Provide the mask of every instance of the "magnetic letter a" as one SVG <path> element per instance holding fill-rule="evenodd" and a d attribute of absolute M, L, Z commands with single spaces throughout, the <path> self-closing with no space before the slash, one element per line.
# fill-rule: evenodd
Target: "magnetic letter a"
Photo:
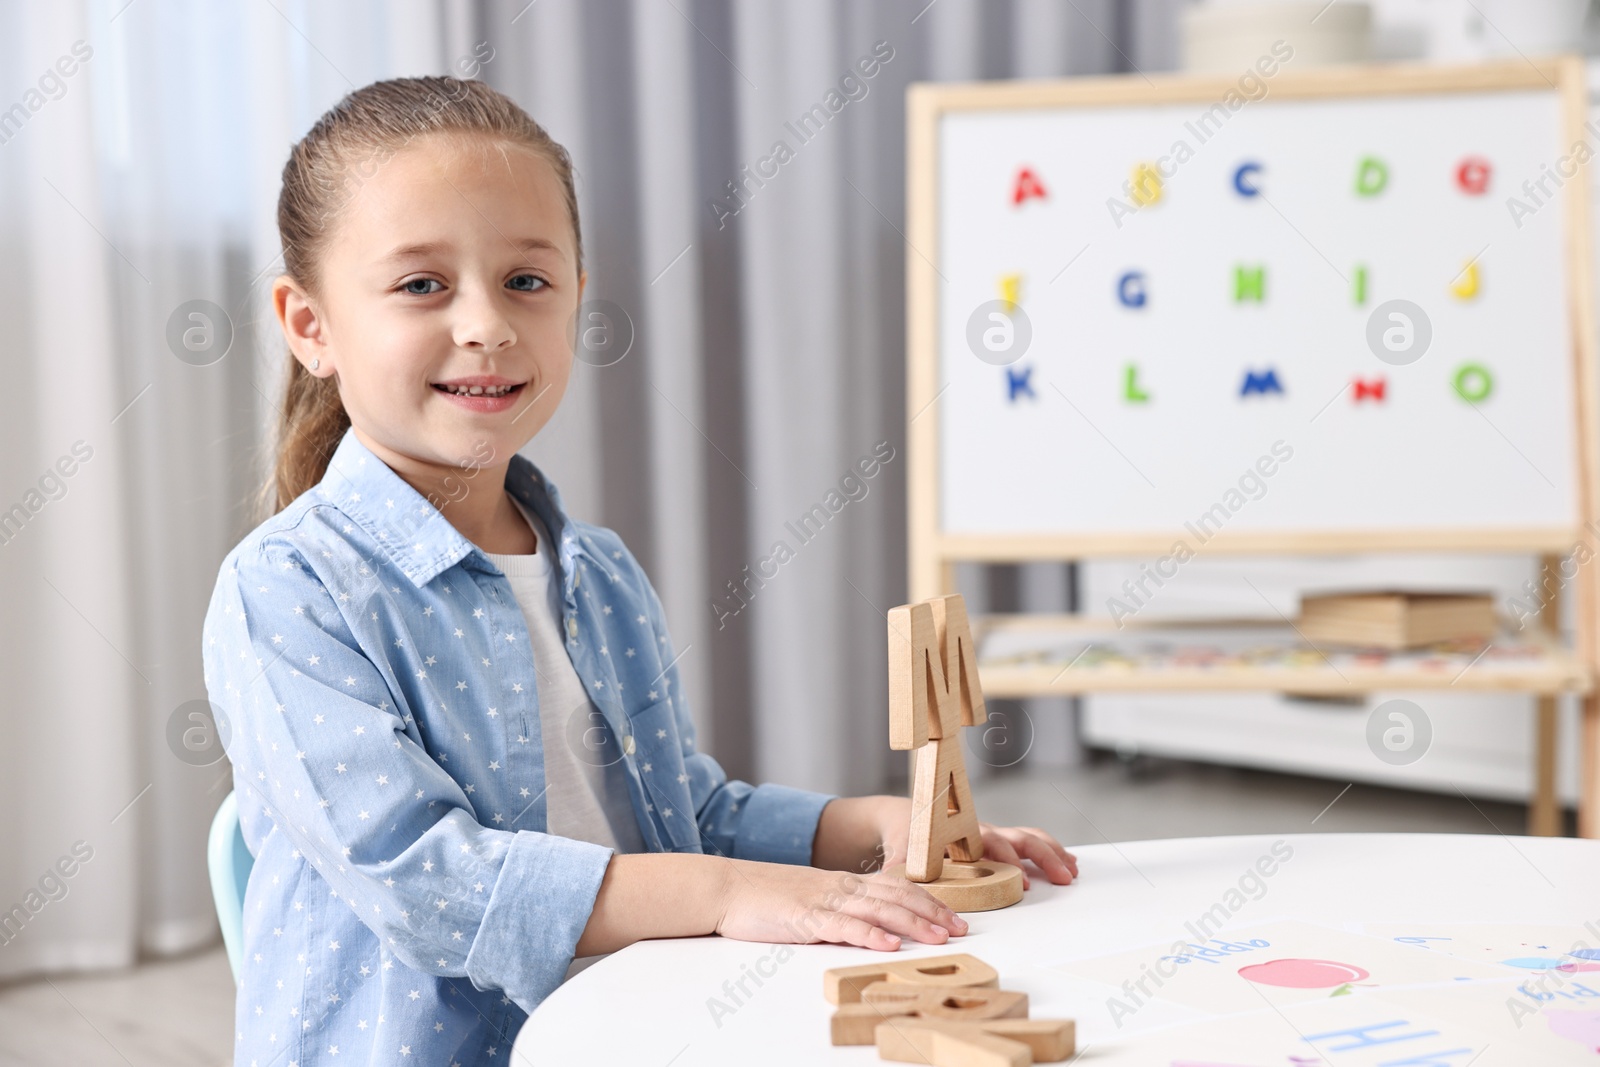
<path fill-rule="evenodd" d="M 987 718 L 976 667 L 976 655 L 962 596 L 951 595 L 895 608 L 889 612 L 890 746 L 896 750 L 914 750 L 911 827 L 906 868 L 909 880 L 926 883 L 939 879 L 947 847 L 952 859 L 971 862 L 983 858 L 982 840 L 960 744 L 960 727 L 984 722 Z"/>
<path fill-rule="evenodd" d="M 1022 205 L 1027 199 L 1034 198 L 1046 199 L 1048 195 L 1045 187 L 1030 167 L 1024 166 L 1019 169 L 1014 180 L 1012 197 L 1014 207 Z"/>

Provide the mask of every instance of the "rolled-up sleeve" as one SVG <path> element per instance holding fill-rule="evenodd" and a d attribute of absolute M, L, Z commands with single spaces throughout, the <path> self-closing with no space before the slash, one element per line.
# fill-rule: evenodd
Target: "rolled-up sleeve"
<path fill-rule="evenodd" d="M 662 605 L 644 570 L 625 548 L 620 549 L 644 590 L 650 621 L 665 662 L 666 691 L 671 694 L 677 732 L 685 742 L 683 754 L 702 844 L 706 852 L 742 859 L 810 866 L 815 835 L 823 807 L 837 796 L 768 782 L 758 785 L 730 779 L 715 758 L 694 748 L 695 729 L 677 668 L 678 657 L 673 648 Z"/>
<path fill-rule="evenodd" d="M 239 549 L 219 575 L 203 628 L 205 676 L 212 703 L 219 709 L 241 809 L 251 804 L 282 833 L 399 960 L 422 973 L 469 978 L 477 989 L 499 989 L 528 1012 L 561 983 L 591 913 L 612 849 L 541 832 L 495 830 L 480 823 L 463 788 L 422 747 L 412 719 L 380 667 L 359 644 L 341 610 L 351 591 L 329 587 L 291 544 L 267 539 Z"/>

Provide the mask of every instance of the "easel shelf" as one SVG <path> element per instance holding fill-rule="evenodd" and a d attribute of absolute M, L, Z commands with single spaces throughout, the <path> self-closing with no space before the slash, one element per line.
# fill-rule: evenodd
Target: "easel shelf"
<path fill-rule="evenodd" d="M 1575 653 L 1540 631 L 1503 632 L 1488 644 L 1445 644 L 1414 652 L 1354 651 L 1314 647 L 1283 621 L 1187 620 L 1180 623 L 1124 623 L 1067 615 L 982 615 L 972 619 L 984 692 L 993 698 L 1136 691 L 1263 691 L 1332 696 L 1391 690 L 1517 691 L 1537 694 L 1588 693 L 1594 688 L 1592 674 Z"/>

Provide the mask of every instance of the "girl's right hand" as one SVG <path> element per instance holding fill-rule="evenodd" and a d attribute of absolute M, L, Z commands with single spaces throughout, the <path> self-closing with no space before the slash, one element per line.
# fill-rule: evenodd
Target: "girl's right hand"
<path fill-rule="evenodd" d="M 715 932 L 734 939 L 771 943 L 845 943 L 885 951 L 897 951 L 903 935 L 927 944 L 941 944 L 968 931 L 967 922 L 921 887 L 901 877 L 891 877 L 881 873 L 864 875 L 785 864 L 729 859 Z"/>

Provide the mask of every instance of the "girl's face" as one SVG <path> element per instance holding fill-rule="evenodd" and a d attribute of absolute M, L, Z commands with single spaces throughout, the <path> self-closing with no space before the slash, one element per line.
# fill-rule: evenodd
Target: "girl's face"
<path fill-rule="evenodd" d="M 291 345 L 305 366 L 320 358 L 319 374 L 336 374 L 344 406 L 362 443 L 402 472 L 429 483 L 461 468 L 500 468 L 547 423 L 566 389 L 573 357 L 570 330 L 586 279 L 576 271 L 575 239 L 559 181 L 549 162 L 524 147 L 433 134 L 412 143 L 378 166 L 372 177 L 348 176 L 356 186 L 335 223 L 321 263 L 321 299 L 286 294 L 279 304 Z M 515 386 L 505 398 L 451 396 L 442 384 Z"/>

